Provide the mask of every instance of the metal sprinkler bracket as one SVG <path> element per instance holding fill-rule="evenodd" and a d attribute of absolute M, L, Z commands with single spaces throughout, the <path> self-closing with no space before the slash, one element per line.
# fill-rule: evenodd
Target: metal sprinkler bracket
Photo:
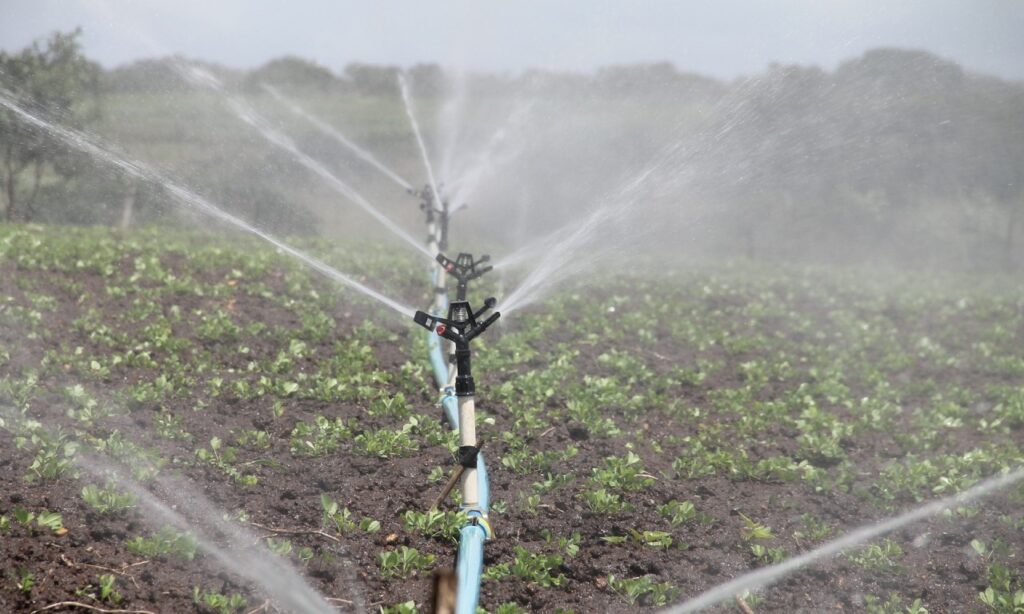
<path fill-rule="evenodd" d="M 419 310 L 415 313 L 414 322 L 452 342 L 455 348 L 455 358 L 457 373 L 455 379 L 455 395 L 458 399 L 460 446 L 458 450 L 458 461 L 462 468 L 461 474 L 463 507 L 469 510 L 478 509 L 480 505 L 477 478 L 477 461 L 479 450 L 475 430 L 475 383 L 472 375 L 470 342 L 482 333 L 500 317 L 500 312 L 495 312 L 481 322 L 476 319 L 495 306 L 495 298 L 488 298 L 480 309 L 473 311 L 467 300 L 456 300 L 449 304 L 447 318 L 433 316 Z"/>
<path fill-rule="evenodd" d="M 466 300 L 467 287 L 469 281 L 480 277 L 493 269 L 493 266 L 479 266 L 490 261 L 490 255 L 482 255 L 479 260 L 474 261 L 472 254 L 460 252 L 454 262 L 442 253 L 437 254 L 436 259 L 446 272 L 457 280 L 457 288 L 456 299 L 462 301 Z"/>

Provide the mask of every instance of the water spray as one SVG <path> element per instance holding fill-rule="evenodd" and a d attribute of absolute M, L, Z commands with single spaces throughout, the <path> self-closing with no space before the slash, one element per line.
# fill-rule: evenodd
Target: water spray
<path fill-rule="evenodd" d="M 372 166 L 384 175 L 404 189 L 409 190 L 413 189 L 411 184 L 381 162 L 367 150 L 358 145 L 332 126 L 308 112 L 295 102 L 284 95 L 271 85 L 265 83 L 261 83 L 262 88 L 294 114 L 301 117 L 323 133 L 333 138 L 365 162 Z"/>
<path fill-rule="evenodd" d="M 155 169 L 137 161 L 132 161 L 113 152 L 111 148 L 92 136 L 48 122 L 20 106 L 5 90 L 0 89 L 0 106 L 12 112 L 23 121 L 52 135 L 74 149 L 94 157 L 116 168 L 130 177 L 160 185 L 179 203 L 190 209 L 226 223 L 262 239 L 288 255 L 333 280 L 358 291 L 368 297 L 376 300 L 402 315 L 409 315 L 413 310 L 348 276 L 320 260 L 286 243 L 275 236 L 226 211 L 200 195 L 173 181 Z"/>
<path fill-rule="evenodd" d="M 701 611 L 740 594 L 767 586 L 789 575 L 822 559 L 837 555 L 862 543 L 899 529 L 905 526 L 931 517 L 956 506 L 964 505 L 1024 480 L 1024 466 L 988 479 L 961 493 L 927 503 L 897 516 L 857 528 L 843 536 L 781 563 L 753 571 L 709 589 L 701 594 L 673 607 L 663 610 L 663 614 L 682 614 Z"/>

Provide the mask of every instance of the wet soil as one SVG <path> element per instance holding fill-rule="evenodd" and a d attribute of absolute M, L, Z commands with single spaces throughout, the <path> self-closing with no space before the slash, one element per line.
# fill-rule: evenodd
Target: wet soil
<path fill-rule="evenodd" d="M 188 492 L 200 493 L 256 536 L 291 540 L 295 549 L 310 547 L 316 555 L 301 573 L 341 611 L 377 611 L 380 606 L 412 600 L 421 606 L 429 601 L 431 578 L 427 572 L 402 581 L 380 577 L 378 553 L 406 545 L 437 557 L 438 565 L 452 565 L 456 546 L 449 540 L 406 533 L 400 516 L 407 510 L 424 510 L 441 487 L 427 478 L 434 467 L 452 468 L 451 456 L 441 446 L 425 447 L 402 458 L 383 460 L 360 455 L 349 442 L 325 457 L 298 457 L 291 454 L 289 436 L 295 424 L 321 415 L 355 421 L 357 432 L 401 423 L 368 414 L 365 403 L 283 399 L 279 418 L 270 398 L 211 397 L 199 378 L 192 393 L 139 404 L 122 393 L 127 386 L 153 378 L 153 369 L 122 368 L 109 378 L 83 382 L 92 397 L 118 407 L 119 415 L 87 427 L 69 418 L 65 386 L 81 382 L 66 365 L 45 364 L 48 350 L 82 348 L 86 355 L 110 351 L 75 323 L 89 306 L 108 313 L 131 308 L 131 297 L 108 297 L 101 275 L 14 270 L 0 267 L 0 281 L 9 294 L 28 304 L 16 278 L 38 276 L 34 291 L 55 296 L 58 304 L 35 339 L 12 327 L 0 331 L 0 342 L 11 356 L 0 372 L 10 377 L 41 368 L 40 387 L 32 393 L 30 414 L 48 428 L 103 437 L 116 429 L 164 461 L 161 473 L 174 479 L 149 486 L 204 533 L 217 536 L 215 524 L 201 514 Z M 805 513 L 824 521 L 838 534 L 892 513 L 859 495 L 835 490 L 820 492 L 805 482 L 733 480 L 720 476 L 672 479 L 672 447 L 702 427 L 654 406 L 633 423 L 638 431 L 627 435 L 668 447 L 665 454 L 645 457 L 645 467 L 656 479 L 649 489 L 624 495 L 634 511 L 612 516 L 591 513 L 572 487 L 555 487 L 533 511 L 519 504 L 544 475 L 517 475 L 492 462 L 492 500 L 508 502 L 507 512 L 492 514 L 496 537 L 486 545 L 485 566 L 511 561 L 518 545 L 536 552 L 555 552 L 544 536 L 581 534 L 580 550 L 553 571 L 566 577 L 563 586 L 546 588 L 516 578 L 484 582 L 480 603 L 489 609 L 510 601 L 529 611 L 626 612 L 655 608 L 643 601 L 631 606 L 609 589 L 607 578 L 649 576 L 674 584 L 683 600 L 759 566 L 741 536 L 744 515 L 773 528 L 777 538 L 772 543 L 792 556 L 813 546 L 794 537 Z M 126 550 L 125 540 L 155 531 L 162 524 L 142 507 L 116 515 L 99 515 L 78 496 L 83 484 L 98 482 L 83 469 L 55 480 L 26 482 L 33 459 L 11 432 L 0 430 L 0 513 L 10 517 L 16 508 L 60 512 L 66 534 L 15 524 L 0 536 L 0 612 L 33 612 L 57 602 L 78 601 L 100 607 L 167 612 L 207 611 L 193 602 L 193 588 L 247 596 L 248 610 L 257 610 L 266 599 L 259 587 L 223 569 L 209 555 L 186 561 L 171 557 L 144 559 Z M 874 574 L 839 556 L 792 575 L 758 595 L 755 612 L 866 611 L 865 596 L 899 593 L 907 602 L 920 597 L 932 612 L 982 611 L 976 594 L 987 586 L 986 563 L 971 551 L 971 536 L 1003 541 L 1011 552 L 1024 552 L 1023 533 L 1000 518 L 1020 517 L 1020 492 L 996 495 L 973 507 L 967 518 L 939 519 L 916 524 L 891 536 L 904 550 L 898 569 Z M 377 367 L 395 375 L 407 360 L 427 361 L 408 352 L 410 328 L 394 319 L 381 319 L 363 303 L 340 300 L 330 314 L 335 332 L 312 347 L 299 371 L 315 372 L 315 357 L 329 355 L 337 339 L 351 334 L 368 316 L 403 340 L 372 343 Z M 578 423 L 557 423 L 527 439 L 532 452 L 558 452 L 575 445 L 578 455 L 552 465 L 550 473 L 572 475 L 579 484 L 608 457 L 622 455 L 625 438 L 594 438 Z M 291 331 L 299 324 L 296 314 L 275 300 L 243 293 L 226 297 L 179 295 L 167 300 L 185 312 L 220 307 L 235 315 L 240 326 L 257 322 Z M 195 449 L 247 429 L 267 430 L 269 449 L 238 448 L 239 462 L 260 479 L 255 486 L 241 486 L 216 467 L 195 461 Z M 281 344 L 252 339 L 244 358 L 233 345 L 204 341 L 183 323 L 173 333 L 210 355 L 222 367 L 244 370 L 249 360 L 273 360 Z M 481 429 L 490 459 L 501 459 L 508 450 L 497 435 L 514 427 L 505 407 L 488 401 L 487 390 L 512 376 L 513 372 L 480 374 L 478 405 L 495 423 Z M 577 344 L 579 372 L 601 374 L 600 355 L 610 349 L 564 331 L 537 343 L 538 355 L 517 370 L 544 368 L 546 357 L 563 344 Z M 382 530 L 371 535 L 356 529 L 335 541 L 321 536 L 321 496 L 325 494 L 351 510 L 353 517 L 378 519 Z M 845 441 L 844 448 L 855 466 L 876 467 L 879 459 L 905 453 L 888 437 Z M 682 406 L 701 406 L 713 389 L 737 385 L 736 376 L 715 374 L 703 383 L 662 390 L 664 397 Z M 670 343 L 649 346 L 615 348 L 650 355 L 653 370 L 694 363 L 693 349 Z M 667 527 L 656 507 L 670 500 L 691 501 L 711 522 Z M 657 550 L 634 542 L 610 543 L 601 538 L 625 535 L 633 528 L 670 531 L 674 546 Z M 99 574 L 112 573 L 123 599 L 115 605 L 92 599 Z M 441 420 L 425 369 L 421 394 L 408 399 L 420 414 Z M 158 436 L 157 419 L 168 414 L 180 417 L 189 441 Z M 285 276 L 277 272 L 265 280 L 273 295 L 288 295 Z M 16 586 L 23 573 L 32 573 L 35 586 L 23 591 Z M 767 443 L 762 457 L 794 452 Z M 766 442 L 784 441 L 786 433 L 766 433 Z M 222 282 L 227 271 L 211 274 L 208 283 Z M 562 407 L 568 400 L 556 394 L 548 402 Z M 223 546 L 243 554 L 251 544 Z M 905 509 L 915 502 L 902 499 L 893 508 Z M 400 388 L 393 382 L 381 385 L 394 393 Z M 155 350 L 158 363 L 172 357 Z M 49 611 L 76 611 L 71 605 Z M 607 407 L 608 416 L 625 409 Z"/>

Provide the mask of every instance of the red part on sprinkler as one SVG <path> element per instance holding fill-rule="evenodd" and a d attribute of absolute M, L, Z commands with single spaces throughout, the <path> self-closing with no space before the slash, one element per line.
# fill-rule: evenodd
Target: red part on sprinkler
<path fill-rule="evenodd" d="M 435 330 L 438 335 L 441 336 L 444 334 L 446 330 L 446 326 L 443 324 L 438 324 Z"/>

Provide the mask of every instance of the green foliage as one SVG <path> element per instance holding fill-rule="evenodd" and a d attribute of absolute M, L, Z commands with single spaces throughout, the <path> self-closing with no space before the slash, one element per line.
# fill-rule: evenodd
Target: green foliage
<path fill-rule="evenodd" d="M 399 548 L 379 553 L 377 558 L 382 574 L 385 578 L 394 577 L 405 579 L 422 571 L 429 569 L 433 566 L 435 559 L 433 555 L 422 554 L 414 548 L 400 546 Z"/>
<path fill-rule="evenodd" d="M 461 511 L 454 512 L 432 509 L 425 512 L 420 512 L 413 510 L 406 511 L 403 515 L 404 530 L 415 532 L 428 537 L 443 537 L 457 542 L 460 530 L 468 521 L 467 515 Z"/>
<path fill-rule="evenodd" d="M 408 601 L 388 606 L 380 606 L 380 614 L 419 614 L 420 610 L 416 606 L 415 601 L 409 599 Z"/>
<path fill-rule="evenodd" d="M 990 611 L 1002 614 L 1017 614 L 1024 611 L 1024 585 L 1010 568 L 998 562 L 994 562 L 989 566 L 987 577 L 989 586 L 979 594 L 978 598 Z"/>
<path fill-rule="evenodd" d="M 545 588 L 565 585 L 566 577 L 562 574 L 553 575 L 553 571 L 561 568 L 563 560 L 561 556 L 556 554 L 535 554 L 520 546 L 516 546 L 513 561 L 500 563 L 492 565 L 485 570 L 484 579 L 499 580 L 509 576 L 513 576 Z"/>
<path fill-rule="evenodd" d="M 45 116 L 61 117 L 63 122 L 78 125 L 88 113 L 81 112 L 89 108 L 85 99 L 91 97 L 95 106 L 98 89 L 99 67 L 82 54 L 79 39 L 81 29 L 66 33 L 55 32 L 45 41 L 36 41 L 29 47 L 17 53 L 0 52 L 0 74 L 4 75 L 5 89 L 11 91 L 19 104 Z M 15 117 L 13 113 L 5 109 L 0 111 L 0 139 L 7 143 L 0 158 L 0 176 L 6 220 L 11 221 L 19 217 L 29 219 L 44 175 L 55 175 L 65 181 L 79 173 L 84 161 L 55 144 L 52 136 Z M 32 182 L 31 188 L 23 185 L 26 180 Z"/>
<path fill-rule="evenodd" d="M 238 594 L 225 595 L 220 593 L 203 591 L 199 586 L 193 586 L 193 602 L 203 611 L 215 612 L 217 614 L 233 614 L 244 611 L 248 603 L 244 597 Z"/>
<path fill-rule="evenodd" d="M 115 487 L 113 482 L 109 481 L 104 489 L 92 484 L 86 485 L 81 492 L 81 497 L 88 505 L 101 514 L 116 514 L 135 507 L 138 498 L 130 493 L 121 493 Z"/>
<path fill-rule="evenodd" d="M 645 489 L 654 483 L 654 479 L 645 473 L 638 456 L 630 450 L 625 457 L 610 457 L 605 460 L 604 467 L 593 469 L 592 482 L 604 488 L 623 491 L 637 491 Z"/>
<path fill-rule="evenodd" d="M 16 587 L 26 595 L 29 595 L 36 583 L 34 574 L 30 572 L 27 568 L 19 567 L 16 572 Z"/>
<path fill-rule="evenodd" d="M 862 549 L 858 552 L 847 555 L 848 560 L 855 565 L 863 569 L 875 572 L 893 573 L 903 571 L 897 560 L 903 556 L 903 550 L 898 544 L 890 539 L 886 539 L 880 544 L 872 544 Z"/>
<path fill-rule="evenodd" d="M 298 421 L 291 433 L 291 453 L 300 456 L 322 456 L 336 451 L 342 442 L 352 438 L 352 425 L 339 418 L 331 420 L 321 415 L 314 417 L 313 424 Z"/>
<path fill-rule="evenodd" d="M 761 524 L 747 516 L 741 513 L 740 516 L 743 522 L 743 526 L 741 529 L 741 535 L 744 541 L 772 540 L 775 536 L 771 528 L 765 525 Z"/>
<path fill-rule="evenodd" d="M 888 599 L 884 601 L 878 597 L 871 595 L 867 595 L 864 597 L 866 612 L 869 614 L 928 614 L 928 609 L 924 605 L 921 599 L 916 599 L 907 606 L 902 597 L 897 593 L 890 593 Z"/>
<path fill-rule="evenodd" d="M 589 490 L 583 493 L 583 497 L 590 511 L 599 514 L 619 514 L 629 511 L 633 509 L 632 505 L 622 500 L 619 494 L 609 492 L 603 488 L 593 490 Z"/>
<path fill-rule="evenodd" d="M 697 513 L 695 508 L 691 502 L 687 501 L 680 502 L 676 500 L 672 500 L 667 503 L 662 505 L 657 508 L 660 515 L 668 519 L 673 527 L 696 518 Z"/>
<path fill-rule="evenodd" d="M 168 558 L 173 557 L 188 561 L 192 561 L 197 553 L 198 543 L 194 535 L 190 532 L 181 532 L 170 526 L 165 526 L 156 533 L 147 538 L 135 537 L 126 542 L 125 546 L 130 552 L 146 558 Z"/>
<path fill-rule="evenodd" d="M 411 438 L 408 425 L 397 431 L 384 428 L 365 432 L 355 436 L 356 449 L 366 455 L 381 458 L 389 458 L 407 455 L 418 450 L 419 445 Z"/>
<path fill-rule="evenodd" d="M 607 581 L 609 588 L 630 605 L 663 606 L 676 599 L 680 591 L 668 583 L 656 583 L 646 576 L 632 579 L 620 578 L 609 574 Z"/>

